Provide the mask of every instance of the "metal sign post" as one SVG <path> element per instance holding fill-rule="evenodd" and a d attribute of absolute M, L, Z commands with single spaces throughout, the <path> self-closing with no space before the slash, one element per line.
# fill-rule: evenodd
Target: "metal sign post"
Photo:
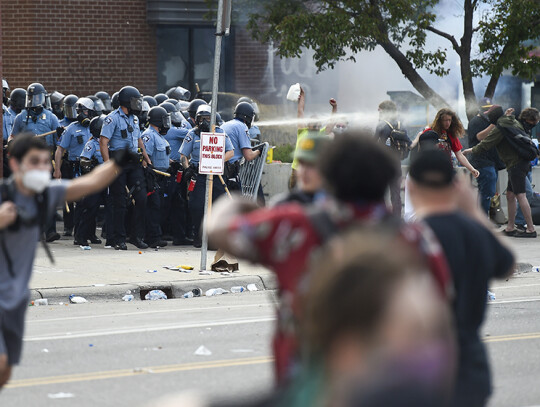
<path fill-rule="evenodd" d="M 211 109 L 211 132 L 214 133 L 215 129 L 218 95 L 219 78 L 222 42 L 222 38 L 226 33 L 223 26 L 224 16 L 224 0 L 219 0 L 217 14 L 215 53 L 213 80 Z M 211 211 L 213 186 L 213 175 L 207 175 L 205 198 L 205 217 L 210 215 Z M 206 270 L 207 264 L 208 240 L 207 229 L 203 221 L 203 231 L 201 253 L 200 271 Z"/>

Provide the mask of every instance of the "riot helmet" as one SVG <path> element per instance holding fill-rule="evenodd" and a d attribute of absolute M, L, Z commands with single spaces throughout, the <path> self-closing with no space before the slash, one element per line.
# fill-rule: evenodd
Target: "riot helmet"
<path fill-rule="evenodd" d="M 104 108 L 105 109 L 102 109 L 104 114 L 107 114 L 111 112 L 113 108 L 112 109 L 111 99 L 110 95 L 106 92 L 104 91 L 100 91 L 94 94 L 94 96 L 100 99 L 103 104 Z"/>
<path fill-rule="evenodd" d="M 249 129 L 251 125 L 255 112 L 253 107 L 250 103 L 246 102 L 240 102 L 236 107 L 234 113 L 234 117 L 239 120 L 245 123 Z"/>
<path fill-rule="evenodd" d="M 101 131 L 106 115 L 102 115 L 94 117 L 90 122 L 90 124 L 89 128 L 90 132 L 94 138 L 99 139 L 100 137 Z"/>
<path fill-rule="evenodd" d="M 203 104 L 198 107 L 195 117 L 195 121 L 199 130 L 202 132 L 209 132 L 210 130 L 211 113 L 211 109 L 210 105 Z"/>
<path fill-rule="evenodd" d="M 150 107 L 151 108 L 157 106 L 158 104 L 155 98 L 149 95 L 145 95 L 147 96 L 143 96 L 143 100 L 147 102 Z"/>
<path fill-rule="evenodd" d="M 190 102 L 190 103 L 187 109 L 189 115 L 192 119 L 196 119 L 196 114 L 198 110 L 198 108 L 202 105 L 207 105 L 207 104 L 204 100 L 200 99 L 195 99 Z"/>
<path fill-rule="evenodd" d="M 8 83 L 5 79 L 2 79 L 2 84 L 3 98 L 3 102 L 7 107 L 9 100 L 7 94 L 7 93 L 10 89 Z"/>
<path fill-rule="evenodd" d="M 181 127 L 183 119 L 184 119 L 183 115 L 178 110 L 174 104 L 167 102 L 163 102 L 163 103 L 159 105 L 159 106 L 163 108 L 169 113 L 171 117 L 171 124 L 177 127 Z"/>
<path fill-rule="evenodd" d="M 65 118 L 72 120 L 72 121 L 76 119 L 77 117 L 76 105 L 78 100 L 79 100 L 78 96 L 74 95 L 75 94 L 70 94 L 64 98 L 64 107 L 63 109 Z"/>
<path fill-rule="evenodd" d="M 64 118 L 63 105 L 65 95 L 57 91 L 54 91 L 54 92 L 50 94 L 50 98 L 52 109 L 52 111 L 60 120 Z"/>
<path fill-rule="evenodd" d="M 113 109 L 113 110 L 117 110 L 120 106 L 118 98 L 119 92 L 116 92 L 112 95 L 111 100 L 111 105 Z"/>
<path fill-rule="evenodd" d="M 10 97 L 10 105 L 13 110 L 18 114 L 19 113 L 25 108 L 26 98 L 26 90 L 25 90 L 21 88 L 16 88 L 11 92 Z"/>
<path fill-rule="evenodd" d="M 170 115 L 164 107 L 160 106 L 157 106 L 150 109 L 148 113 L 148 123 L 157 127 L 160 135 L 166 135 L 172 124 Z"/>
<path fill-rule="evenodd" d="M 253 121 L 258 121 L 260 112 L 258 106 L 259 105 L 250 98 L 245 96 L 238 99 L 237 104 L 239 104 L 243 102 L 247 102 L 247 103 L 251 104 L 254 110 L 254 114 Z"/>
<path fill-rule="evenodd" d="M 137 114 L 142 111 L 142 107 L 143 101 L 142 96 L 138 90 L 134 87 L 130 86 L 124 86 L 119 92 L 119 105 L 128 109 L 128 114 Z"/>
<path fill-rule="evenodd" d="M 47 93 L 45 89 L 42 84 L 38 83 L 33 83 L 28 86 L 27 90 L 27 94 L 26 107 L 31 111 L 36 114 L 40 114 L 43 110 L 46 103 L 46 99 Z"/>
<path fill-rule="evenodd" d="M 157 93 L 159 94 L 154 95 L 154 97 L 158 105 L 162 103 L 168 99 L 168 96 L 166 94 L 162 93 Z"/>
<path fill-rule="evenodd" d="M 102 101 L 97 97 L 93 95 L 90 95 L 85 98 L 88 98 L 94 102 L 94 109 L 97 115 L 99 115 L 104 114 L 105 108 L 105 107 Z"/>
<path fill-rule="evenodd" d="M 172 104 L 176 107 L 178 103 L 178 100 L 170 98 L 164 101 Z"/>
<path fill-rule="evenodd" d="M 216 115 L 216 124 L 217 126 L 221 126 L 223 124 L 223 120 L 219 112 L 217 112 Z"/>
<path fill-rule="evenodd" d="M 83 97 L 78 100 L 76 104 L 77 116 L 77 121 L 83 126 L 87 128 L 90 124 L 91 119 L 97 116 L 94 101 L 87 97 Z"/>
<path fill-rule="evenodd" d="M 188 90 L 180 86 L 176 86 L 169 89 L 166 93 L 167 96 L 174 99 L 187 101 L 189 100 L 191 96 L 191 92 Z"/>
<path fill-rule="evenodd" d="M 150 105 L 145 101 L 143 100 L 142 108 L 141 112 L 137 115 L 139 119 L 139 127 L 141 131 L 146 130 L 147 116 L 150 109 Z"/>

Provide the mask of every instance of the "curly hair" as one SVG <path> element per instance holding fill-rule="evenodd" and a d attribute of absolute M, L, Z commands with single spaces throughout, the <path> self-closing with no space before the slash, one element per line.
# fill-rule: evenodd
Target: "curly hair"
<path fill-rule="evenodd" d="M 462 138 L 465 134 L 465 130 L 461 121 L 454 111 L 450 109 L 446 108 L 441 108 L 437 113 L 433 122 L 430 127 L 440 135 L 445 131 L 442 127 L 442 120 L 443 116 L 448 115 L 452 117 L 452 122 L 450 128 L 446 131 L 450 137 L 457 138 Z"/>

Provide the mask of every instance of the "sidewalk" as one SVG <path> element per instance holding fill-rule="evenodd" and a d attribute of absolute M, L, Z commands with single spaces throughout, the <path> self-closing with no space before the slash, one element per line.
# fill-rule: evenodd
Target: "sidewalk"
<path fill-rule="evenodd" d="M 40 244 L 36 256 L 33 275 L 30 283 L 32 299 L 47 298 L 51 303 L 68 302 L 69 295 L 73 294 L 82 296 L 89 300 L 120 300 L 127 290 L 131 290 L 136 300 L 142 298 L 148 290 L 161 289 L 171 298 L 178 298 L 194 288 L 200 288 L 204 291 L 211 288 L 222 288 L 228 290 L 233 286 L 252 284 L 256 284 L 259 290 L 275 289 L 276 285 L 273 273 L 264 268 L 243 261 L 239 262 L 239 271 L 232 273 L 217 273 L 206 275 L 199 275 L 200 257 L 200 249 L 196 249 L 191 246 L 169 246 L 157 250 L 153 249 L 140 250 L 128 243 L 128 251 L 116 251 L 112 249 L 104 249 L 103 245 L 92 245 L 92 250 L 83 250 L 78 246 L 74 246 L 72 238 L 64 238 L 49 245 L 56 263 L 52 265 Z M 186 264 L 195 268 L 189 273 L 166 269 L 162 266 L 178 266 Z M 216 253 L 209 250 L 207 265 L 208 271 Z M 158 270 L 151 274 L 146 270 Z"/>
<path fill-rule="evenodd" d="M 243 261 L 239 261 L 239 271 L 234 273 L 217 273 L 206 275 L 199 275 L 200 250 L 189 246 L 168 246 L 159 250 L 149 249 L 140 251 L 128 243 L 128 251 L 116 251 L 112 249 L 104 249 L 102 245 L 93 245 L 91 250 L 83 250 L 73 245 L 71 237 L 49 244 L 56 262 L 52 265 L 39 244 L 33 274 L 30 284 L 32 299 L 45 298 L 54 303 L 67 302 L 70 294 L 80 295 L 91 301 L 104 300 L 120 300 L 127 290 L 131 290 L 137 301 L 148 291 L 154 289 L 161 289 L 171 298 L 178 298 L 194 288 L 200 288 L 204 291 L 211 288 L 222 288 L 228 290 L 233 286 L 256 284 L 259 290 L 276 289 L 276 282 L 273 273 L 262 267 Z M 530 272 L 532 266 L 540 266 L 540 239 L 521 239 L 504 237 L 515 251 L 518 263 L 517 275 Z M 194 270 L 189 273 L 166 269 L 162 266 L 178 266 L 181 265 L 193 266 Z M 209 269 L 215 253 L 211 251 L 208 256 L 207 269 Z M 158 270 L 154 273 L 148 273 L 147 270 Z M 532 273 L 540 278 L 540 273 Z"/>

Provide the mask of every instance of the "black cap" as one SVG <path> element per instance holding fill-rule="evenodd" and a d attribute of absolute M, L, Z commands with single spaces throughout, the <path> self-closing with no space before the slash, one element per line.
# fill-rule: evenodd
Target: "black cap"
<path fill-rule="evenodd" d="M 409 169 L 409 176 L 418 184 L 432 188 L 442 188 L 451 185 L 454 179 L 455 172 L 452 163 L 447 154 L 441 150 L 431 150 L 427 151 L 421 151 L 412 162 Z"/>

